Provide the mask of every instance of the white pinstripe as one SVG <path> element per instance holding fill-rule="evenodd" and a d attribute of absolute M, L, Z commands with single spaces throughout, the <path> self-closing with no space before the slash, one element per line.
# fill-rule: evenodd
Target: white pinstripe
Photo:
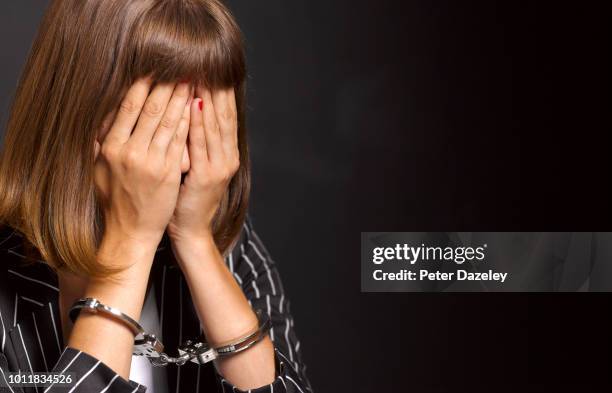
<path fill-rule="evenodd" d="M 289 333 L 290 327 L 289 320 L 287 317 L 286 321 L 285 338 L 287 342 L 287 346 L 289 351 L 289 357 L 292 363 L 293 361 L 294 363 L 293 354 L 291 343 L 289 339 Z"/>
<path fill-rule="evenodd" d="M 101 391 L 100 392 L 100 393 L 104 393 L 107 392 L 110 387 L 113 383 L 119 376 L 119 374 L 116 374 L 111 380 L 107 386 Z"/>
<path fill-rule="evenodd" d="M 271 287 L 272 291 L 272 295 L 276 295 L 276 287 L 272 278 L 271 271 L 269 267 L 267 262 L 267 258 L 262 254 L 256 245 L 253 241 L 249 240 L 248 242 L 261 260 L 263 264 L 267 274 Z"/>
<path fill-rule="evenodd" d="M 2 326 L 2 329 L 3 335 L 0 350 L 1 351 L 3 352 L 4 350 L 6 338 L 6 329 L 2 316 L 1 309 L 0 312 L 0 322 Z"/>
<path fill-rule="evenodd" d="M 270 295 L 268 294 L 266 294 L 266 301 L 268 317 L 271 318 L 271 312 Z"/>
<path fill-rule="evenodd" d="M 305 393 L 304 392 L 300 387 L 291 377 L 287 375 L 286 378 L 290 380 L 296 387 L 301 393 Z"/>
<path fill-rule="evenodd" d="M 45 355 L 41 339 L 40 337 L 38 328 L 35 315 L 36 314 L 32 313 L 32 316 L 36 333 L 36 334 L 41 352 L 43 358 L 43 362 L 45 366 L 45 371 L 49 371 L 46 359 L 46 355 Z"/>
<path fill-rule="evenodd" d="M 58 292 L 59 292 L 59 288 L 56 287 L 50 284 L 43 281 L 32 278 L 19 273 L 14 271 L 10 269 L 7 269 L 8 272 L 26 280 L 37 283 L 44 286 L 48 287 Z M 24 257 L 26 256 L 21 256 Z"/>
<path fill-rule="evenodd" d="M 251 281 L 252 287 L 253 287 L 255 291 L 255 295 L 258 300 L 260 297 L 260 292 L 258 288 L 255 280 L 253 280 Z"/>
<path fill-rule="evenodd" d="M 0 366 L 0 374 L 1 372 L 6 385 L 7 385 L 9 389 L 12 393 L 16 393 L 14 391 L 9 384 L 4 373 L 3 369 Z"/>
<path fill-rule="evenodd" d="M 14 328 L 17 324 L 17 320 L 18 302 L 18 295 L 16 292 L 15 297 L 14 314 L 13 322 L 13 326 Z"/>
<path fill-rule="evenodd" d="M 284 359 L 289 365 L 291 367 L 296 371 L 296 374 L 298 371 L 298 365 L 296 361 L 290 360 L 279 351 L 277 351 L 278 355 Z M 290 348 L 290 343 L 289 346 Z"/>
<path fill-rule="evenodd" d="M 17 324 L 17 328 L 20 338 L 26 357 L 28 364 L 29 367 L 31 372 L 34 373 L 34 372 L 30 359 L 29 354 L 25 345 L 21 329 L 21 325 Z M 34 385 L 35 390 L 38 392 L 38 386 Z"/>
<path fill-rule="evenodd" d="M 270 299 L 270 295 L 268 294 L 266 294 L 267 311 L 268 315 L 269 318 L 272 319 L 271 306 Z M 273 342 L 274 340 L 274 331 L 273 324 L 271 324 L 270 331 L 270 337 Z"/>
<path fill-rule="evenodd" d="M 29 367 L 31 372 L 34 373 L 34 371 L 32 367 L 30 359 L 23 337 L 21 329 L 21 327 L 18 323 L 17 327 L 21 342 L 24 349 L 24 350 L 28 364 Z M 35 386 L 36 391 L 38 392 L 38 388 L 39 387 Z"/>
<path fill-rule="evenodd" d="M 80 351 L 78 351 L 78 352 L 74 357 L 68 364 L 60 373 L 59 375 L 63 375 L 66 370 L 73 364 L 76 359 L 80 356 L 82 352 Z M 49 389 L 55 384 L 52 384 L 43 392 L 46 393 L 50 390 Z"/>
<path fill-rule="evenodd" d="M 70 389 L 68 393 L 72 393 L 82 382 L 85 379 L 96 369 L 101 362 L 102 361 L 98 361 L 88 372 L 83 375 L 75 385 L 72 389 Z"/>
<path fill-rule="evenodd" d="M 23 259 L 28 259 L 28 257 L 13 250 L 13 248 L 14 248 L 18 247 L 16 246 L 13 247 L 9 249 L 6 249 L 7 252 L 11 254 L 15 255 Z M 37 260 L 37 262 L 45 264 L 46 262 L 42 260 Z"/>
<path fill-rule="evenodd" d="M 57 329 L 53 311 L 52 303 L 50 302 L 48 303 L 49 307 L 49 310 L 55 335 L 56 340 L 59 352 L 62 353 L 62 351 L 59 336 Z"/>
<path fill-rule="evenodd" d="M 44 304 L 39 302 L 35 300 L 24 296 L 20 296 L 21 298 L 22 299 L 32 303 L 38 305 L 42 307 L 44 307 Z"/>
<path fill-rule="evenodd" d="M 258 278 L 258 274 L 254 266 L 254 265 L 250 259 L 246 254 L 244 249 L 244 245 L 241 245 L 241 255 L 245 261 L 246 261 L 249 266 L 254 277 L 254 278 Z"/>

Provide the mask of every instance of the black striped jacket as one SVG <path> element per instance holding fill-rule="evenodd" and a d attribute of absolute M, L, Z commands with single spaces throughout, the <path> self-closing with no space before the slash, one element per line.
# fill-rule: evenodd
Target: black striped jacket
<path fill-rule="evenodd" d="M 0 391 L 19 393 L 73 392 L 144 393 L 147 387 L 121 377 L 103 363 L 87 354 L 64 345 L 58 303 L 58 283 L 56 274 L 42 261 L 24 264 L 25 257 L 20 234 L 5 225 L 0 230 Z M 277 378 L 273 384 L 252 390 L 253 393 L 312 392 L 300 354 L 300 344 L 294 330 L 294 324 L 276 265 L 253 229 L 251 221 L 247 219 L 238 242 L 226 259 L 227 264 L 254 309 L 262 309 L 270 315 L 273 328 L 269 332 L 275 347 Z M 174 262 L 168 239 L 165 235 L 157 250 L 151 274 L 152 285 L 154 285 L 162 328 L 162 341 L 167 348 L 175 348 L 186 339 L 199 336 L 200 326 L 185 279 L 179 267 Z M 220 392 L 241 392 L 218 374 L 213 364 L 200 365 L 190 362 L 182 367 L 168 366 L 168 391 L 177 393 Z M 50 371 L 76 374 L 75 383 L 70 387 L 7 387 L 6 373 L 19 371 Z"/>

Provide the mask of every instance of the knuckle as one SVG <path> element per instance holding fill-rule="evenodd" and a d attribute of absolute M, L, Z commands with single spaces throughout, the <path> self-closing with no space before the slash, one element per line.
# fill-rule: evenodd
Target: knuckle
<path fill-rule="evenodd" d="M 221 111 L 221 116 L 224 121 L 229 122 L 233 121 L 236 117 L 236 113 L 233 109 L 232 107 L 226 107 L 225 109 Z"/>
<path fill-rule="evenodd" d="M 160 126 L 161 128 L 172 129 L 176 128 L 177 124 L 178 123 L 176 119 L 172 117 L 164 117 L 160 122 Z"/>
<path fill-rule="evenodd" d="M 120 105 L 119 110 L 123 113 L 130 115 L 136 114 L 139 113 L 140 108 L 138 104 L 132 100 L 128 99 L 125 99 Z"/>
<path fill-rule="evenodd" d="M 144 106 L 143 111 L 146 115 L 154 117 L 159 115 L 161 114 L 163 110 L 163 106 L 158 102 L 154 101 L 147 101 Z"/>
<path fill-rule="evenodd" d="M 173 94 L 178 97 L 185 98 L 185 97 L 189 97 L 190 93 L 190 89 L 188 87 L 186 88 L 176 88 Z"/>
<path fill-rule="evenodd" d="M 114 145 L 107 143 L 103 143 L 100 149 L 100 155 L 106 159 L 111 160 L 115 158 L 117 150 Z"/>
<path fill-rule="evenodd" d="M 122 163 L 128 168 L 134 168 L 139 166 L 141 155 L 138 151 L 132 149 L 128 149 L 124 152 Z"/>
<path fill-rule="evenodd" d="M 223 182 L 224 182 L 230 179 L 233 175 L 231 168 L 228 166 L 224 166 L 219 172 L 219 180 Z"/>
<path fill-rule="evenodd" d="M 183 131 L 179 130 L 177 130 L 176 134 L 175 132 L 172 138 L 172 142 L 177 145 L 181 145 L 183 144 L 184 138 Z"/>
<path fill-rule="evenodd" d="M 233 159 L 231 164 L 232 172 L 234 175 L 239 169 L 241 164 L 240 159 L 236 157 L 236 158 Z"/>
<path fill-rule="evenodd" d="M 189 135 L 190 142 L 196 147 L 199 149 L 203 149 L 206 148 L 206 140 L 204 136 L 199 133 L 194 133 Z"/>
<path fill-rule="evenodd" d="M 143 169 L 143 173 L 146 178 L 152 180 L 160 179 L 163 178 L 164 174 L 163 168 L 159 168 L 157 165 L 149 165 L 144 168 Z"/>

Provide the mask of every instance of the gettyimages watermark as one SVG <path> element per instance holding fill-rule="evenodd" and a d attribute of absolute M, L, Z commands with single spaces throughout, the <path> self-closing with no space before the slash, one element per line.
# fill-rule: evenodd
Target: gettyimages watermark
<path fill-rule="evenodd" d="M 490 269 L 484 272 L 458 269 L 454 272 L 442 272 L 436 268 L 432 270 L 425 262 L 448 262 L 461 265 L 467 262 L 483 262 L 485 258 L 486 243 L 479 247 L 435 247 L 422 245 L 415 247 L 405 244 L 397 244 L 393 247 L 374 247 L 372 255 L 372 263 L 379 265 L 384 263 L 403 262 L 413 265 L 421 262 L 421 268 L 417 270 L 401 269 L 396 272 L 386 272 L 381 268 L 373 270 L 373 279 L 377 281 L 394 280 L 407 280 L 411 281 L 420 280 L 440 281 L 449 280 L 468 280 L 472 281 L 483 280 L 492 280 L 504 282 L 508 276 L 508 272 L 496 272 Z"/>
<path fill-rule="evenodd" d="M 537 291 L 612 291 L 612 233 L 606 232 L 362 232 L 361 237 L 361 289 L 365 292 L 427 292 L 506 291 L 524 292 Z"/>

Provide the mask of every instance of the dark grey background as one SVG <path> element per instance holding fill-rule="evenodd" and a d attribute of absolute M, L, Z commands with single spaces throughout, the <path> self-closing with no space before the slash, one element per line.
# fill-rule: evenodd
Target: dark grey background
<path fill-rule="evenodd" d="M 250 68 L 249 119 L 254 172 L 252 211 L 256 227 L 281 268 L 312 382 L 318 392 L 571 392 L 604 391 L 611 385 L 612 349 L 611 295 L 361 294 L 359 288 L 359 239 L 361 231 L 601 231 L 610 229 L 610 146 L 608 42 L 608 13 L 602 2 L 440 1 L 343 0 L 241 1 L 229 1 L 246 35 Z M 5 110 L 46 0 L 0 2 L 0 103 Z"/>

